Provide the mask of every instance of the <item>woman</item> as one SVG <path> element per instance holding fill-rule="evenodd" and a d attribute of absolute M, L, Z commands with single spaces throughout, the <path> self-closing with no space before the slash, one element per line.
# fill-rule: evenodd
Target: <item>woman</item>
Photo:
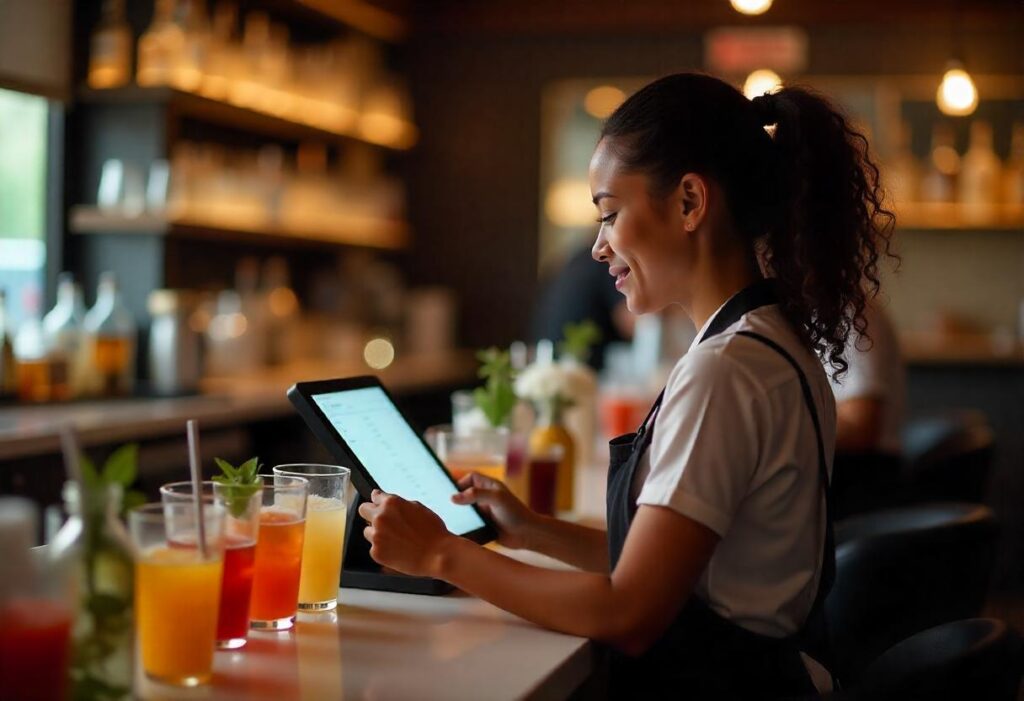
<path fill-rule="evenodd" d="M 749 101 L 723 81 L 697 74 L 679 74 L 657 80 L 632 96 L 608 119 L 590 165 L 590 181 L 601 224 L 593 255 L 608 266 L 631 311 L 640 315 L 680 304 L 700 331 L 638 433 L 611 442 L 607 532 L 534 515 L 498 483 L 474 474 L 461 482 L 458 503 L 479 503 L 498 523 L 502 545 L 541 551 L 583 571 L 554 571 L 530 566 L 450 535 L 435 514 L 392 495 L 377 493 L 360 509 L 376 561 L 407 573 L 438 577 L 539 625 L 604 642 L 611 648 L 613 696 L 641 693 L 691 698 L 786 697 L 828 688 L 828 674 L 804 653 L 809 624 L 817 619 L 833 566 L 827 478 L 835 439 L 835 404 L 817 352 L 838 372 L 844 368 L 842 353 L 851 328 L 861 330 L 866 288 L 876 290 L 879 247 L 886 248 L 893 218 L 882 209 L 877 169 L 866 159 L 866 143 L 824 99 L 793 87 Z"/>

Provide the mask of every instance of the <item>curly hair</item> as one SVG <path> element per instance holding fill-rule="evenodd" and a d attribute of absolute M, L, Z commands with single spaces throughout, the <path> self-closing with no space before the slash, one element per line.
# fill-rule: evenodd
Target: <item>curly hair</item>
<path fill-rule="evenodd" d="M 732 86 L 716 78 L 698 73 L 682 73 L 661 78 L 633 94 L 609 118 L 601 131 L 628 168 L 648 174 L 653 194 L 671 193 L 686 172 L 700 173 L 716 180 L 722 188 L 737 233 L 761 254 L 766 274 L 776 281 L 781 309 L 805 344 L 823 358 L 837 376 L 847 369 L 844 353 L 850 332 L 869 339 L 864 316 L 865 303 L 880 291 L 879 261 L 882 254 L 898 260 L 890 249 L 896 216 L 885 207 L 879 169 L 869 156 L 867 139 L 850 125 L 849 120 L 824 97 L 804 87 L 790 87 L 750 100 Z"/>

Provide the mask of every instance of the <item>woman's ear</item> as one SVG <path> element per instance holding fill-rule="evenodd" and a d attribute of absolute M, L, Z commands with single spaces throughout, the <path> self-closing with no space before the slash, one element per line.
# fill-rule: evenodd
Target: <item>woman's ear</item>
<path fill-rule="evenodd" d="M 676 198 L 686 231 L 695 231 L 703 221 L 707 213 L 708 203 L 708 190 L 707 185 L 703 177 L 694 173 L 686 173 L 681 179 L 677 189 Z"/>

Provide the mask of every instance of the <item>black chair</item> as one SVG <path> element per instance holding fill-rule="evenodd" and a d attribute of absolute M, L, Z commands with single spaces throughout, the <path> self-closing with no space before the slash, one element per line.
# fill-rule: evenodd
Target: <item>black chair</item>
<path fill-rule="evenodd" d="M 1016 701 L 1022 674 L 1022 643 L 1020 635 L 998 620 L 976 618 L 946 623 L 923 631 L 895 645 L 867 667 L 860 683 L 853 693 L 856 698 L 905 701 L 928 700 Z"/>
<path fill-rule="evenodd" d="M 826 603 L 832 654 L 832 670 L 844 684 L 855 683 L 866 666 L 889 647 L 913 634 L 942 623 L 978 616 L 984 603 L 995 558 L 997 527 L 992 511 L 983 505 L 943 503 L 874 512 L 841 521 L 836 525 L 836 581 Z"/>
<path fill-rule="evenodd" d="M 979 502 L 984 501 L 994 450 L 994 433 L 984 415 L 974 411 L 964 411 L 945 415 L 917 419 L 909 423 L 903 433 L 905 463 L 903 479 L 908 500 L 916 503 L 949 500 Z"/>

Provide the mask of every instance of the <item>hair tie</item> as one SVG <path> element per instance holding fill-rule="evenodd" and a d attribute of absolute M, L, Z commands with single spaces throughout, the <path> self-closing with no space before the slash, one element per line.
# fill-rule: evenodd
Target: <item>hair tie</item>
<path fill-rule="evenodd" d="M 778 123 L 779 99 L 776 94 L 767 92 L 762 95 L 754 97 L 751 102 L 759 119 L 759 123 L 763 126 L 767 126 Z"/>

